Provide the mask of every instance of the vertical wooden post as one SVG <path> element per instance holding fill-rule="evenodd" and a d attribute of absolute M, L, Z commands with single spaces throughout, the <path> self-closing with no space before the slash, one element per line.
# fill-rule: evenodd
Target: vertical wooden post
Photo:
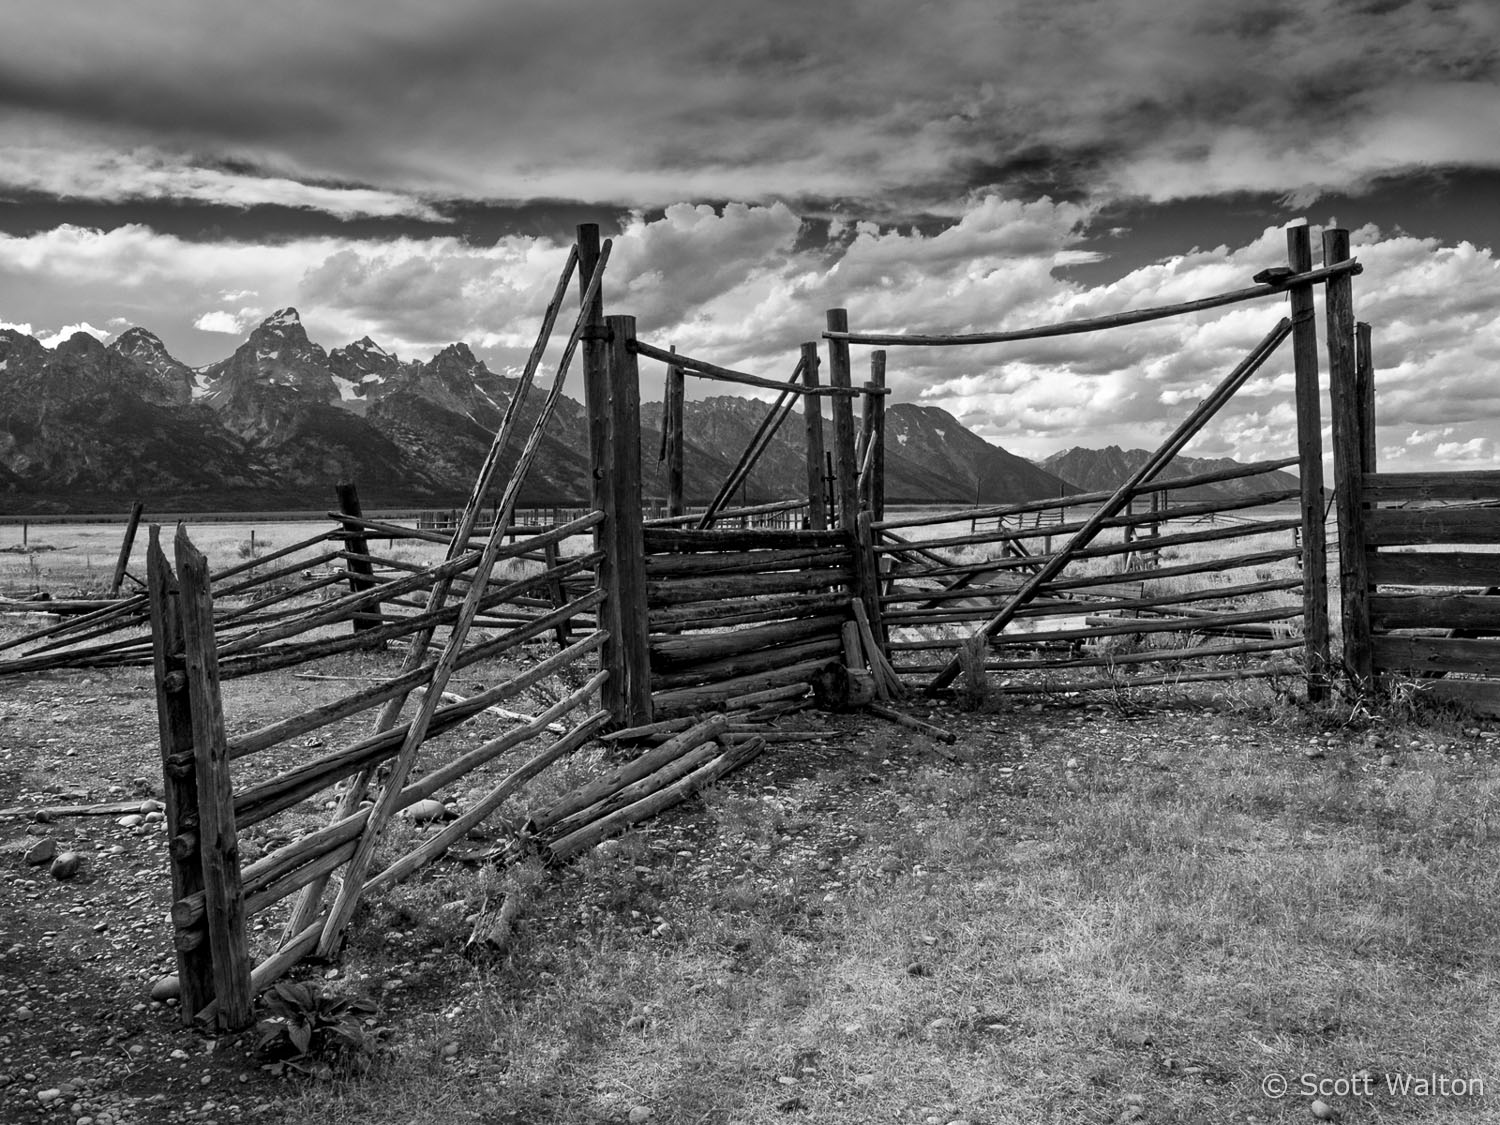
<path fill-rule="evenodd" d="M 127 570 L 143 509 L 143 501 L 137 500 L 133 502 L 124 534 L 120 551 L 109 591 L 109 597 L 118 597 Z"/>
<path fill-rule="evenodd" d="M 589 507 L 605 512 L 605 519 L 594 528 L 594 547 L 604 553 L 597 567 L 597 584 L 609 594 L 598 612 L 598 624 L 610 634 L 600 650 L 601 667 L 610 673 L 601 690 L 601 704 L 618 722 L 624 712 L 626 674 L 620 658 L 619 602 L 615 596 L 617 560 L 613 546 L 613 495 L 608 474 L 612 463 L 607 330 L 603 310 L 602 284 L 590 306 L 581 312 L 584 322 L 581 349 L 591 468 Z M 580 224 L 576 230 L 579 255 L 578 279 L 580 299 L 585 297 L 600 256 L 599 230 L 597 224 Z"/>
<path fill-rule="evenodd" d="M 562 578 L 553 577 L 548 583 L 549 595 L 555 608 L 560 608 L 566 604 L 566 594 Z M 557 541 L 549 541 L 543 546 L 544 564 L 549 571 L 559 566 L 559 547 Z M 569 619 L 562 619 L 555 628 L 555 637 L 560 649 L 566 647 L 570 636 Z"/>
<path fill-rule="evenodd" d="M 859 466 L 857 460 L 852 395 L 835 395 L 833 405 L 835 459 L 838 466 L 838 527 L 850 533 L 853 543 L 854 594 L 863 602 L 872 630 L 879 627 L 878 571 L 875 566 L 869 514 L 861 510 L 858 483 Z M 852 386 L 848 343 L 844 340 L 830 339 L 829 344 L 829 385 L 847 389 Z M 831 309 L 825 314 L 829 332 L 848 332 L 847 310 Z"/>
<path fill-rule="evenodd" d="M 682 368 L 674 365 L 667 368 L 665 395 L 665 428 L 667 487 L 667 516 L 672 517 L 682 516 L 684 503 L 683 486 L 685 373 Z"/>
<path fill-rule="evenodd" d="M 870 500 L 870 509 L 873 520 L 883 520 L 885 507 L 885 420 L 886 398 L 884 392 L 866 397 L 865 408 L 873 413 L 873 421 L 870 426 L 875 448 L 871 471 L 872 490 Z M 886 386 L 886 351 L 881 350 L 871 353 L 871 381 L 883 391 Z"/>
<path fill-rule="evenodd" d="M 200 831 L 191 708 L 183 656 L 183 637 L 175 583 L 160 544 L 160 526 L 150 526 L 147 573 L 159 734 L 163 773 L 164 811 L 167 826 L 169 865 L 174 903 L 204 889 L 200 852 Z M 180 992 L 180 1014 L 185 1024 L 214 999 L 213 963 L 206 932 L 201 923 L 195 928 L 177 931 L 174 941 Z"/>
<path fill-rule="evenodd" d="M 825 450 L 825 464 L 823 481 L 825 498 L 825 507 L 830 524 L 837 522 L 838 500 L 836 489 L 837 477 L 834 465 L 833 454 L 832 450 Z"/>
<path fill-rule="evenodd" d="M 1374 371 L 1372 348 L 1372 329 L 1370 324 L 1359 321 L 1356 325 L 1356 363 L 1358 394 L 1360 405 L 1361 424 L 1362 470 L 1367 474 L 1376 472 L 1377 460 Z"/>
<path fill-rule="evenodd" d="M 351 592 L 356 593 L 373 588 L 375 584 L 372 564 L 367 560 L 348 560 L 348 567 L 351 573 L 349 584 Z M 355 484 L 351 482 L 340 482 L 335 487 L 339 510 L 345 515 L 357 519 L 363 515 Z M 351 553 L 369 555 L 368 539 L 358 530 L 358 524 L 345 523 L 346 535 L 344 542 Z M 352 627 L 355 633 L 380 626 L 378 602 L 374 607 L 374 617 L 362 613 L 354 615 Z"/>
<path fill-rule="evenodd" d="M 1328 571 L 1326 549 L 1326 526 L 1321 432 L 1320 371 L 1312 284 L 1292 286 L 1289 291 L 1295 385 L 1294 389 L 1299 463 L 1301 534 L 1302 545 L 1304 658 L 1308 702 L 1321 702 L 1328 693 L 1328 668 L 1331 661 L 1327 596 Z M 1305 225 L 1287 227 L 1288 264 L 1295 271 L 1302 274 L 1313 268 L 1309 228 Z"/>
<path fill-rule="evenodd" d="M 825 458 L 821 401 L 822 396 L 815 394 L 802 395 L 805 429 L 807 482 L 809 502 L 808 516 L 810 528 L 814 530 L 826 530 L 828 526 L 828 510 L 824 477 Z M 809 389 L 819 386 L 819 358 L 817 345 L 814 341 L 801 344 L 801 356 L 804 382 Z"/>
<path fill-rule="evenodd" d="M 858 509 L 856 440 L 851 395 L 835 395 L 832 402 L 834 441 L 833 455 L 837 473 L 838 527 L 851 531 L 855 529 Z M 831 338 L 828 342 L 829 364 L 829 384 L 835 388 L 852 388 L 849 346 L 845 340 Z M 829 332 L 848 332 L 847 310 L 830 308 L 825 315 Z"/>
<path fill-rule="evenodd" d="M 208 941 L 212 956 L 217 1025 L 229 1031 L 251 1023 L 250 958 L 246 933 L 231 779 L 219 682 L 207 558 L 190 543 L 184 526 L 179 525 L 175 544 L 187 687 L 190 702 L 194 763 L 196 768 L 200 851 L 205 894 Z"/>
<path fill-rule="evenodd" d="M 1359 393 L 1351 276 L 1346 273 L 1325 282 L 1328 354 L 1330 371 L 1330 395 L 1338 533 L 1344 670 L 1355 693 L 1367 692 L 1372 686 L 1373 660 L 1368 604 L 1368 571 L 1365 549 L 1363 494 L 1364 447 L 1361 400 Z M 1323 231 L 1324 265 L 1332 265 L 1350 258 L 1348 231 L 1336 228 Z"/>
<path fill-rule="evenodd" d="M 615 527 L 612 539 L 616 554 L 615 585 L 610 596 L 619 602 L 619 649 L 626 682 L 620 721 L 628 726 L 652 723 L 652 709 L 643 522 L 639 412 L 639 376 L 637 358 L 631 347 L 635 340 L 635 318 L 631 316 L 608 316 L 608 354 L 612 467 L 610 474 L 612 509 L 605 519 Z"/>

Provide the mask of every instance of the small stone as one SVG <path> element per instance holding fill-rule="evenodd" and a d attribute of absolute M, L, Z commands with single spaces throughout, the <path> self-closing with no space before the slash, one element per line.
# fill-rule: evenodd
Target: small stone
<path fill-rule="evenodd" d="M 627 1030 L 641 1030 L 645 1028 L 647 1021 L 645 1017 L 641 1015 L 634 1015 L 627 1020 L 625 1026 Z"/>
<path fill-rule="evenodd" d="M 157 1002 L 163 1002 L 180 997 L 180 983 L 178 977 L 174 974 L 159 977 L 152 985 L 149 994 L 150 999 Z"/>
<path fill-rule="evenodd" d="M 1310 747 L 1303 750 L 1304 757 L 1309 760 L 1319 760 L 1325 758 L 1326 755 L 1323 749 L 1316 747 Z"/>
<path fill-rule="evenodd" d="M 116 825 L 124 828 L 131 829 L 138 827 L 144 823 L 144 816 L 140 814 L 130 814 L 116 819 Z"/>
<path fill-rule="evenodd" d="M 631 1125 L 641 1125 L 651 1117 L 653 1112 L 650 1107 L 643 1105 L 636 1105 L 629 1110 L 628 1119 Z"/>
<path fill-rule="evenodd" d="M 954 1019 L 947 1017 L 941 1017 L 931 1021 L 928 1026 L 930 1030 L 938 1031 L 950 1029 L 954 1026 Z"/>
<path fill-rule="evenodd" d="M 456 1041 L 450 1041 L 443 1044 L 441 1048 L 441 1056 L 446 1059 L 456 1058 L 460 1052 L 460 1044 Z"/>
<path fill-rule="evenodd" d="M 906 973 L 911 976 L 921 977 L 929 975 L 929 971 L 926 966 L 919 962 L 912 962 L 906 966 Z"/>
<path fill-rule="evenodd" d="M 61 1098 L 62 1095 L 60 1090 L 55 1088 L 50 1088 L 38 1092 L 36 1096 L 38 1100 L 45 1104 L 49 1104 Z"/>
<path fill-rule="evenodd" d="M 53 839 L 45 837 L 38 840 L 25 854 L 25 863 L 30 866 L 38 866 L 53 859 L 56 854 L 56 844 Z"/>
<path fill-rule="evenodd" d="M 1075 771 L 1081 768 L 1081 764 L 1078 758 L 1074 757 L 1070 757 L 1065 764 L 1065 768 L 1070 771 Z"/>
<path fill-rule="evenodd" d="M 1310 1106 L 1310 1111 L 1314 1117 L 1320 1120 L 1332 1120 L 1335 1115 L 1335 1111 L 1325 1102 L 1320 1099 L 1315 1099 Z"/>
<path fill-rule="evenodd" d="M 1380 759 L 1380 765 L 1386 768 L 1390 768 L 1397 765 L 1397 760 L 1395 756 L 1391 754 L 1384 754 Z"/>
<path fill-rule="evenodd" d="M 442 802 L 432 799 L 426 799 L 415 803 L 402 811 L 401 815 L 407 818 L 420 823 L 429 822 L 445 818 L 447 814 L 447 808 Z"/>
<path fill-rule="evenodd" d="M 784 1075 L 777 1078 L 778 1083 L 787 1086 L 793 1086 L 799 1084 L 799 1080 L 796 1076 Z"/>
<path fill-rule="evenodd" d="M 64 881 L 71 879 L 78 873 L 81 865 L 81 858 L 78 853 L 71 851 L 60 853 L 53 861 L 49 870 L 52 877 L 57 880 Z"/>
<path fill-rule="evenodd" d="M 856 1076 L 854 1080 L 854 1086 L 867 1090 L 873 1087 L 875 1080 L 874 1074 L 867 1073 Z"/>

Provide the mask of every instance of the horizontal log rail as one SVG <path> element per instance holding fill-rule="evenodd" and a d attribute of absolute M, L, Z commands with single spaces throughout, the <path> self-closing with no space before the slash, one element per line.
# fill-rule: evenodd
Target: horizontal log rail
<path fill-rule="evenodd" d="M 659 348 L 638 340 L 631 343 L 630 350 L 634 353 L 681 369 L 686 373 L 713 380 L 737 383 L 796 394 L 857 397 L 870 392 L 862 388 L 838 387 L 827 385 L 808 386 L 804 383 L 781 381 L 753 375 Z"/>
<path fill-rule="evenodd" d="M 1112 598 L 1083 601 L 1068 599 L 1033 602 L 1016 613 L 1017 619 L 1127 611 L 1176 606 L 1201 601 L 1230 601 L 1239 597 L 1302 588 L 1303 580 L 1297 577 L 1262 581 L 1235 586 L 1210 587 L 1194 591 L 1162 593 L 1131 598 Z M 910 627 L 939 623 L 938 618 L 951 617 L 953 621 L 973 620 L 993 611 L 993 606 L 978 606 L 963 610 L 940 609 L 929 611 L 915 610 L 887 612 L 881 617 L 887 625 Z"/>
<path fill-rule="evenodd" d="M 1068 495 L 1056 498 L 954 510 L 947 512 L 893 517 L 874 522 L 871 528 L 885 530 L 971 520 L 999 518 L 1055 509 L 1077 507 L 1100 503 L 1115 495 L 1110 490 Z M 1253 463 L 1233 468 L 1167 478 L 1153 478 L 1130 491 L 1133 500 L 1153 493 L 1172 491 L 1260 475 L 1297 465 L 1300 461 L 1296 456 Z"/>
<path fill-rule="evenodd" d="M 307 866 L 347 849 L 346 859 L 369 816 L 367 807 L 270 853 L 245 868 L 242 885 L 247 897 L 247 913 L 260 909 L 317 878 L 316 874 L 292 885 L 289 877 L 307 870 Z M 431 797 L 447 785 L 515 746 L 521 745 L 546 732 L 549 725 L 572 710 L 597 691 L 604 674 L 600 673 L 523 726 L 513 729 L 483 746 L 404 787 L 397 802 L 398 811 Z M 201 892 L 181 899 L 171 908 L 174 925 L 181 929 L 191 928 L 203 918 L 204 898 Z M 574 729 L 574 733 L 587 728 L 591 736 L 599 729 L 590 724 L 607 716 L 596 714 Z"/>
<path fill-rule="evenodd" d="M 436 662 L 430 662 L 349 695 L 230 739 L 227 752 L 231 760 L 255 753 L 353 715 L 425 684 L 431 677 Z M 558 624 L 602 603 L 604 596 L 603 591 L 596 591 L 529 623 L 523 627 L 474 649 L 480 653 L 479 659 L 488 659 L 544 634 Z"/>
<path fill-rule="evenodd" d="M 644 530 L 644 547 L 647 553 L 741 551 L 768 549 L 818 549 L 836 547 L 853 550 L 853 536 L 849 530 L 695 529 L 676 529 L 649 527 Z"/>
<path fill-rule="evenodd" d="M 830 659 L 843 651 L 843 641 L 838 632 L 827 636 L 739 653 L 716 660 L 704 661 L 681 671 L 653 672 L 651 678 L 653 692 L 730 680 L 760 672 L 771 671 L 804 663 L 817 657 Z"/>
<path fill-rule="evenodd" d="M 229 679 L 292 666 L 339 653 L 362 650 L 389 640 L 401 638 L 454 621 L 459 610 L 458 605 L 449 605 L 442 608 L 398 617 L 384 624 L 350 635 L 316 640 L 293 645 L 279 645 L 222 660 L 219 666 L 220 679 Z M 503 604 L 515 604 L 517 587 L 524 590 L 547 580 L 547 573 L 527 577 L 490 591 L 479 603 L 481 612 Z M 571 568 L 581 570 L 591 565 L 591 556 L 582 556 L 556 569 L 564 572 Z"/>
<path fill-rule="evenodd" d="M 235 796 L 236 821 L 241 828 L 257 823 L 309 797 L 336 780 L 372 766 L 398 752 L 410 726 L 409 721 L 367 737 L 342 750 L 322 756 L 277 777 L 248 788 Z M 515 695 L 562 668 L 599 649 L 608 634 L 598 630 L 564 650 L 493 687 L 469 697 L 465 702 L 435 709 L 427 734 L 433 737 L 464 722 L 487 707 Z"/>
<path fill-rule="evenodd" d="M 1415 500 L 1428 501 L 1500 500 L 1500 471 L 1493 470 L 1458 472 L 1416 472 L 1396 473 L 1390 472 L 1368 473 L 1364 476 L 1362 495 L 1369 502 L 1409 501 Z"/>
<path fill-rule="evenodd" d="M 1049 671 L 1075 668 L 1158 663 L 1176 663 L 1252 655 L 1298 648 L 1303 644 L 1299 637 L 1277 640 L 1252 640 L 1233 643 L 1149 650 L 1143 652 L 1052 660 L 987 660 L 984 665 L 985 671 L 998 672 Z"/>
<path fill-rule="evenodd" d="M 1081 681 L 1063 682 L 1044 681 L 1036 684 L 1005 684 L 993 686 L 990 690 L 1000 695 L 1069 694 L 1100 690 L 1116 690 L 1210 682 L 1237 681 L 1265 678 L 1295 678 L 1305 675 L 1302 666 L 1296 662 L 1238 669 L 1199 671 L 1179 671 L 1150 676 L 1107 677 Z M 931 674 L 932 665 L 897 669 L 903 673 Z"/>
<path fill-rule="evenodd" d="M 805 500 L 788 500 L 755 505 L 720 509 L 716 514 L 716 520 L 720 521 L 808 509 L 810 503 Z M 643 525 L 648 528 L 662 528 L 685 527 L 696 523 L 702 518 L 703 512 L 694 512 L 676 516 L 654 517 L 643 520 Z"/>
<path fill-rule="evenodd" d="M 837 636 L 846 617 L 839 615 L 822 615 L 742 629 L 651 638 L 649 645 L 653 668 L 669 668 L 675 665 L 697 663 L 830 633 Z"/>
<path fill-rule="evenodd" d="M 1380 630 L 1431 627 L 1471 630 L 1500 630 L 1500 596 L 1488 594 L 1457 594 L 1435 595 L 1381 593 L 1370 595 L 1369 604 L 1372 627 Z"/>
<path fill-rule="evenodd" d="M 1300 489 L 1293 488 L 1266 492 L 1230 499 L 1209 501 L 1146 512 L 1139 512 L 1110 518 L 1097 524 L 1101 530 L 1142 527 L 1169 523 L 1173 521 L 1281 503 L 1299 497 Z M 1078 532 L 1088 525 L 1088 520 L 1026 528 L 1003 528 L 959 536 L 936 538 L 923 542 L 933 548 L 981 545 L 1062 536 Z M 882 554 L 900 554 L 910 549 L 903 546 L 876 545 L 875 550 Z M 1138 549 L 1151 549 L 1157 541 L 1156 537 L 1137 539 Z M 970 562 L 962 565 L 969 567 L 984 565 Z"/>
<path fill-rule="evenodd" d="M 1484 676 L 1500 676 L 1500 640 L 1444 637 L 1419 637 L 1379 635 L 1372 638 L 1374 665 L 1377 670 L 1390 671 L 1460 673 Z"/>
<path fill-rule="evenodd" d="M 1155 633 L 1184 632 L 1207 632 L 1217 628 L 1243 624 L 1273 622 L 1301 617 L 1302 607 L 1291 607 L 1199 616 L 1156 619 L 1130 619 L 1119 625 L 1016 633 L 1001 633 L 988 638 L 990 648 L 1051 643 L 1065 641 L 1084 641 L 1114 636 Z M 947 638 L 938 640 L 892 641 L 888 647 L 894 651 L 912 651 L 960 648 L 965 642 L 959 639 Z"/>
<path fill-rule="evenodd" d="M 844 547 L 806 550 L 795 549 L 705 553 L 689 553 L 648 555 L 645 560 L 645 572 L 648 579 L 733 574 L 750 574 L 844 565 L 851 565 L 851 552 Z"/>
<path fill-rule="evenodd" d="M 1323 282 L 1335 277 L 1361 273 L 1362 267 L 1355 258 L 1329 266 L 1288 276 L 1274 283 L 1266 283 L 1191 301 L 1018 330 L 962 334 L 892 334 L 824 331 L 823 338 L 855 344 L 878 346 L 919 346 L 938 347 L 1025 341 L 1099 331 L 1182 315 L 1283 294 L 1289 287 Z"/>
<path fill-rule="evenodd" d="M 679 607 L 653 609 L 649 615 L 649 628 L 658 633 L 670 630 L 717 629 L 762 622 L 812 616 L 846 608 L 853 596 L 846 590 L 834 593 L 792 594 L 778 597 L 710 604 L 692 604 Z"/>
<path fill-rule="evenodd" d="M 849 585 L 853 580 L 853 568 L 846 566 L 760 574 L 745 574 L 707 577 L 647 580 L 648 605 L 652 608 L 673 606 L 699 602 L 721 602 L 726 599 L 754 597 L 758 595 L 820 590 L 825 588 Z"/>
<path fill-rule="evenodd" d="M 507 553 L 498 557 L 505 557 L 516 552 L 533 549 L 547 542 L 557 542 L 590 529 L 603 518 L 603 512 L 592 511 L 562 524 L 536 527 L 516 525 L 501 532 L 502 538 L 516 533 L 518 541 L 503 549 Z M 452 543 L 453 535 L 431 531 L 364 517 L 352 517 L 339 512 L 329 511 L 328 516 L 361 531 L 378 533 L 370 538 L 414 538 L 447 546 Z M 329 538 L 345 538 L 351 533 L 336 531 L 330 533 Z M 480 535 L 476 533 L 468 538 L 488 540 L 489 534 Z M 524 542 L 519 541 L 519 537 L 524 535 Z"/>
<path fill-rule="evenodd" d="M 1500 543 L 1500 507 L 1449 507 L 1419 508 L 1374 508 L 1366 512 L 1366 546 L 1491 544 Z"/>
<path fill-rule="evenodd" d="M 1500 584 L 1500 552 L 1429 551 L 1385 551 L 1368 553 L 1369 578 L 1372 583 L 1397 586 L 1491 587 Z"/>

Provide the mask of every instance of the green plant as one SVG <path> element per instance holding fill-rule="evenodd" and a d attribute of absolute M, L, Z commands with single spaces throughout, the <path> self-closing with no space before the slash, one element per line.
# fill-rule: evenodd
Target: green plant
<path fill-rule="evenodd" d="M 323 992 L 316 983 L 278 981 L 265 1001 L 269 1016 L 258 1023 L 257 1052 L 272 1059 L 265 1068 L 277 1076 L 293 1072 L 324 1079 L 332 1077 L 336 1070 L 361 1071 L 368 1068 L 379 1048 L 385 1030 L 378 1026 L 378 1007 L 372 999 Z"/>

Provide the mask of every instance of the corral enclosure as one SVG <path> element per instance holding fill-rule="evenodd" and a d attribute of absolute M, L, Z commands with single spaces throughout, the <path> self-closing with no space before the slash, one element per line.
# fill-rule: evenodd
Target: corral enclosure
<path fill-rule="evenodd" d="M 1327 232 L 1324 267 L 1313 270 L 1306 228 L 1289 229 L 1289 262 L 1244 289 L 1176 306 L 1033 330 L 955 338 L 853 333 L 844 310 L 830 310 L 823 342 L 803 344 L 785 382 L 736 371 L 638 339 L 633 317 L 603 315 L 608 245 L 582 227 L 519 387 L 468 502 L 449 519 L 399 522 L 365 516 L 350 485 L 322 522 L 196 526 L 123 552 L 123 569 L 92 528 L 47 525 L 48 546 L 0 577 L 13 594 L 82 550 L 81 587 L 126 573 L 136 594 L 34 607 L 60 613 L 0 647 L 0 676 L 58 667 L 151 666 L 156 679 L 183 1013 L 233 1028 L 248 1021 L 252 997 L 311 953 L 336 954 L 360 902 L 456 847 L 480 841 L 490 861 L 564 860 L 713 782 L 776 741 L 796 741 L 795 713 L 811 705 L 870 711 L 942 735 L 892 707 L 913 692 L 1069 693 L 1269 678 L 1313 700 L 1375 690 L 1378 672 L 1434 672 L 1435 693 L 1494 710 L 1500 661 L 1480 633 L 1495 627 L 1494 474 L 1379 475 L 1371 459 L 1374 372 L 1369 330 L 1355 328 L 1347 235 Z M 1250 300 L 1289 303 L 1289 311 L 1121 487 L 1107 492 L 951 511 L 886 511 L 882 476 L 887 348 L 987 345 L 1109 328 Z M 1170 463 L 1284 344 L 1293 350 L 1300 424 L 1285 457 L 1241 468 L 1168 477 Z M 706 511 L 682 508 L 682 383 L 688 375 L 777 390 L 763 425 Z M 596 490 L 585 511 L 528 523 L 515 502 L 575 354 L 582 358 Z M 807 447 L 808 495 L 744 510 L 728 506 L 739 482 L 799 400 Z M 640 479 L 639 360 L 667 364 L 668 513 L 649 517 Z M 248 728 L 235 717 L 236 681 L 306 665 L 338 681 L 317 705 Z M 1332 634 L 1314 287 L 1324 286 L 1334 439 L 1339 652 Z M 540 413 L 523 442 L 518 417 L 577 269 L 579 311 Z M 1236 499 L 1179 501 L 1181 490 L 1230 479 L 1249 485 Z M 386 653 L 379 671 L 340 681 L 337 661 L 358 653 Z M 441 825 L 393 854 L 397 816 Z M 1439 582 L 1444 593 L 1370 595 L 1372 584 Z M 1394 546 L 1471 544 L 1415 565 Z M 854 386 L 851 347 L 871 346 L 869 380 Z M 1255 484 L 1258 476 L 1296 466 L 1296 489 Z M 1388 507 L 1421 499 L 1439 506 L 1411 514 Z M 496 467 L 520 446 L 515 472 L 502 479 Z M 320 827 L 307 823 L 308 801 L 328 814 Z"/>

